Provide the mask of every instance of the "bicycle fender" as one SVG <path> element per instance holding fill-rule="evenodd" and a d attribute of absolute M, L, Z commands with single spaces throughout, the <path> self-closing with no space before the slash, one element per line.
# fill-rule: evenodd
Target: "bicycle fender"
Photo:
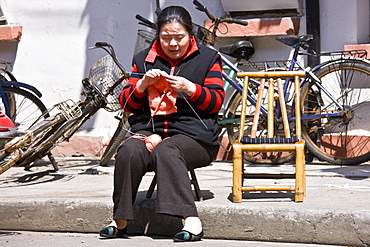
<path fill-rule="evenodd" d="M 1 84 L 4 86 L 24 88 L 32 92 L 40 98 L 42 97 L 42 93 L 37 89 L 33 86 L 28 84 L 16 81 L 5 81 Z"/>
<path fill-rule="evenodd" d="M 354 57 L 340 57 L 342 58 L 331 59 L 315 66 L 312 70 L 312 72 L 314 72 L 327 65 L 331 63 L 335 63 L 339 61 L 346 61 L 356 60 L 356 61 L 368 64 L 370 67 L 370 61 L 366 59 L 362 58 Z"/>

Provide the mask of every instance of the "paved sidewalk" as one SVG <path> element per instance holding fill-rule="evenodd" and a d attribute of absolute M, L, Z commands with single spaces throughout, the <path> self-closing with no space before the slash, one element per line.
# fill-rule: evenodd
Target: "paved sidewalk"
<path fill-rule="evenodd" d="M 196 174 L 205 200 L 197 203 L 199 213 L 203 223 L 206 238 L 265 241 L 292 242 L 359 246 L 370 246 L 370 164 L 346 167 L 336 166 L 318 162 L 307 164 L 307 196 L 303 203 L 292 202 L 293 194 L 287 193 L 244 193 L 243 203 L 231 203 L 232 164 L 227 162 L 214 162 L 212 166 L 197 169 Z M 98 159 L 80 157 L 57 159 L 61 166 L 57 173 L 51 171 L 51 166 L 45 161 L 28 172 L 18 167 L 13 167 L 0 176 L 0 229 L 9 230 L 59 231 L 68 232 L 97 232 L 109 222 L 112 214 L 113 166 L 104 167 L 98 166 Z M 173 217 L 154 214 L 155 192 L 152 199 L 145 199 L 146 192 L 155 173 L 148 173 L 143 179 L 135 206 L 135 222 L 130 222 L 129 231 L 134 234 L 174 235 L 181 228 L 181 220 Z M 293 168 L 289 165 L 275 166 L 266 168 L 250 165 L 248 169 L 273 170 L 279 173 Z M 287 180 L 279 180 L 276 182 L 285 184 Z M 252 182 L 259 183 L 258 179 Z"/>

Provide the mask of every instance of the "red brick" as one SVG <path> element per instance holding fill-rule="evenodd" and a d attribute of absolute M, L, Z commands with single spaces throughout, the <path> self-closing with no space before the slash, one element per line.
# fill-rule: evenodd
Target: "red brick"
<path fill-rule="evenodd" d="M 18 41 L 21 39 L 22 33 L 22 26 L 2 25 L 4 26 L 0 26 L 0 40 L 9 41 Z"/>
<path fill-rule="evenodd" d="M 367 58 L 369 58 L 370 56 L 370 44 L 358 44 L 356 45 L 345 45 L 344 48 L 345 51 L 356 50 L 366 50 L 367 52 Z"/>
<path fill-rule="evenodd" d="M 224 23 L 219 26 L 219 30 L 223 33 L 217 33 L 218 37 L 246 37 L 261 36 L 284 35 L 296 35 L 299 33 L 300 25 L 300 18 L 297 17 L 293 18 L 285 18 L 263 19 L 248 19 L 248 25 L 246 26 L 235 24 Z M 204 23 L 205 28 L 209 29 L 213 24 L 211 20 L 206 20 Z M 224 25 L 226 25 L 227 29 L 226 28 Z M 227 33 L 224 32 L 227 30 Z"/>

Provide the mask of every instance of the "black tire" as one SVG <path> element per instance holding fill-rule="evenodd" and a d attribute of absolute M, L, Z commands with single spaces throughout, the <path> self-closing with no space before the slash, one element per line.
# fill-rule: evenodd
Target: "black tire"
<path fill-rule="evenodd" d="M 33 124 L 36 119 L 42 115 L 47 109 L 40 99 L 32 93 L 21 88 L 4 86 L 3 90 L 10 103 L 10 118 L 15 125 L 18 131 L 23 132 Z M 0 110 L 5 113 L 4 105 L 0 102 Z"/>
<path fill-rule="evenodd" d="M 290 161 L 294 158 L 294 154 L 287 152 L 269 152 L 265 153 L 259 152 L 244 152 L 244 159 L 250 163 L 259 164 L 281 164 L 286 163 Z M 242 104 L 241 100 L 241 96 L 237 91 L 233 96 L 227 108 L 227 114 L 226 112 L 227 119 L 240 119 L 241 110 Z M 239 132 L 239 120 L 226 124 L 228 135 L 229 140 L 231 144 L 235 143 L 237 139 Z M 247 108 L 247 115 L 244 133 L 245 137 L 249 135 L 251 131 L 251 122 L 252 124 L 255 108 L 251 103 Z M 258 132 L 260 136 L 264 135 L 264 131 L 268 128 L 266 127 L 267 119 L 265 122 L 263 117 L 261 116 L 258 128 L 259 130 Z M 275 133 L 279 133 L 277 130 Z"/>
<path fill-rule="evenodd" d="M 109 164 L 108 163 L 116 152 L 118 148 L 124 139 L 125 136 L 130 126 L 129 125 L 128 121 L 125 121 L 121 119 L 116 130 L 102 156 L 100 163 L 101 166 L 106 166 Z"/>
<path fill-rule="evenodd" d="M 18 132 L 23 132 L 31 126 L 37 118 L 41 116 L 47 110 L 45 106 L 42 102 L 37 96 L 30 92 L 20 88 L 9 86 L 3 86 L 4 93 L 8 100 L 10 108 L 10 115 L 9 117 L 13 122 Z M 0 142 L 0 147 L 1 149 L 5 146 L 3 145 L 11 139 L 2 139 Z M 5 112 L 5 108 L 1 100 L 0 103 L 0 111 Z M 48 116 L 48 114 L 44 114 L 44 118 Z M 0 160 L 4 163 L 2 158 Z"/>
<path fill-rule="evenodd" d="M 301 102 L 302 112 L 302 135 L 306 142 L 307 147 L 318 159 L 335 164 L 346 165 L 356 165 L 370 160 L 370 148 L 368 144 L 370 140 L 370 77 L 370 64 L 359 60 L 349 59 L 342 59 L 342 60 L 331 62 L 315 71 L 315 75 L 322 80 L 322 85 L 346 110 L 342 112 L 343 116 L 336 117 L 328 115 L 332 113 L 338 112 L 338 108 L 328 96 L 317 87 L 314 82 L 310 81 L 303 85 Z M 320 118 L 304 120 L 304 117 L 318 114 L 323 114 Z"/>
<path fill-rule="evenodd" d="M 51 151 L 55 146 L 55 142 L 49 140 L 60 133 L 59 130 L 65 121 L 65 119 L 61 119 L 60 121 L 55 121 L 52 125 L 48 125 L 40 126 L 38 130 L 39 132 L 32 140 L 29 144 L 25 145 L 22 149 L 24 150 L 21 158 L 19 158 L 16 164 L 24 167 L 28 171 L 33 164 L 32 163 L 42 158 L 47 155 L 51 155 Z M 52 163 L 55 172 L 59 170 L 59 168 L 56 163 Z"/>
<path fill-rule="evenodd" d="M 41 134 L 34 138 L 27 150 L 27 151 L 22 154 L 24 156 L 16 163 L 20 166 L 25 166 L 28 170 L 32 165 L 32 163 L 40 159 L 49 154 L 54 147 L 60 143 L 67 140 L 96 112 L 95 110 L 92 114 L 86 114 L 79 117 L 75 119 L 67 121 L 64 119 L 61 121 L 57 122 L 52 126 L 42 135 Z M 54 167 L 55 171 L 57 169 Z"/>
<path fill-rule="evenodd" d="M 2 152 L 0 155 L 0 174 L 1 174 L 8 170 L 11 166 L 7 166 L 7 162 L 8 163 L 6 159 L 11 153 L 7 152 Z"/>
<path fill-rule="evenodd" d="M 53 146 L 48 146 L 46 140 L 54 133 L 65 120 L 63 117 L 54 116 L 37 123 L 37 125 L 33 126 L 31 130 L 32 135 L 27 133 L 22 136 L 12 139 L 12 147 L 10 151 L 8 146 L 5 150 L 0 156 L 0 163 L 2 168 L 0 170 L 0 174 L 7 170 L 12 166 L 17 165 L 21 165 L 26 166 L 37 159 L 42 158 L 40 155 L 40 150 L 36 149 L 41 146 L 43 150 L 50 150 Z M 21 152 L 17 151 L 20 148 Z"/>

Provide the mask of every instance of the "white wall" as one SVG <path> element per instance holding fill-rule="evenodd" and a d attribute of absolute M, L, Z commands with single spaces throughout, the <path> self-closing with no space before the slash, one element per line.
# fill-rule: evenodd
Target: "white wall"
<path fill-rule="evenodd" d="M 369 43 L 369 0 L 324 0 L 320 2 L 321 13 L 320 11 L 321 27 L 321 45 L 322 51 L 337 51 L 343 49 L 344 45 L 351 44 L 358 44 Z"/>
<path fill-rule="evenodd" d="M 90 51 L 86 49 L 97 41 L 106 41 L 112 44 L 116 48 L 118 56 L 124 66 L 130 71 L 137 29 L 144 27 L 139 25 L 134 15 L 140 14 L 154 21 L 155 0 L 67 0 L 63 1 L 51 0 L 0 0 L 0 5 L 9 23 L 23 25 L 23 35 L 20 42 L 0 42 L 0 59 L 15 62 L 13 71 L 19 80 L 36 86 L 43 94 L 43 102 L 49 107 L 58 102 L 68 99 L 78 100 L 81 89 L 81 80 L 86 76 L 91 66 L 104 52 L 96 50 Z M 321 14 L 321 39 L 323 51 L 341 50 L 345 44 L 364 43 L 369 43 L 369 0 L 324 0 L 320 2 Z M 251 38 L 256 48 L 256 52 L 253 59 L 258 60 L 286 59 L 289 48 L 275 41 L 273 37 Z M 109 136 L 114 132 L 117 121 L 113 119 L 114 114 L 102 110 L 84 126 L 85 130 L 78 135 Z M 193 17 L 193 22 L 201 24 L 208 17 L 195 9 L 191 0 L 161 0 L 161 7 L 172 5 L 181 5 L 187 8 Z M 224 14 L 219 0 L 200 0 L 208 9 L 218 17 Z M 305 16 L 301 21 L 300 35 L 305 33 Z"/>
<path fill-rule="evenodd" d="M 0 42 L 0 58 L 6 60 L 14 62 L 13 71 L 18 80 L 34 85 L 43 93 L 42 99 L 46 106 L 50 107 L 54 104 L 69 98 L 76 100 L 80 99 L 81 79 L 87 76 L 89 69 L 96 60 L 105 55 L 103 51 L 95 50 L 88 51 L 88 47 L 93 46 L 96 41 L 105 41 L 110 43 L 115 47 L 119 58 L 126 69 L 131 70 L 131 64 L 137 30 L 144 27 L 139 24 L 134 15 L 139 14 L 153 21 L 155 17 L 155 0 L 111 0 L 107 1 L 97 0 L 67 0 L 63 1 L 51 0 L 0 0 L 0 5 L 9 23 L 23 25 L 23 34 L 20 42 Z M 114 114 L 100 110 L 97 115 L 84 126 L 84 131 L 79 133 L 80 135 L 109 136 L 113 134 L 117 121 L 113 118 Z M 203 24 L 205 14 L 195 9 L 192 0 L 161 0 L 161 8 L 171 5 L 181 5 L 187 8 L 193 17 L 195 23 Z M 203 0 L 202 2 L 216 15 L 223 13 L 218 0 Z"/>

